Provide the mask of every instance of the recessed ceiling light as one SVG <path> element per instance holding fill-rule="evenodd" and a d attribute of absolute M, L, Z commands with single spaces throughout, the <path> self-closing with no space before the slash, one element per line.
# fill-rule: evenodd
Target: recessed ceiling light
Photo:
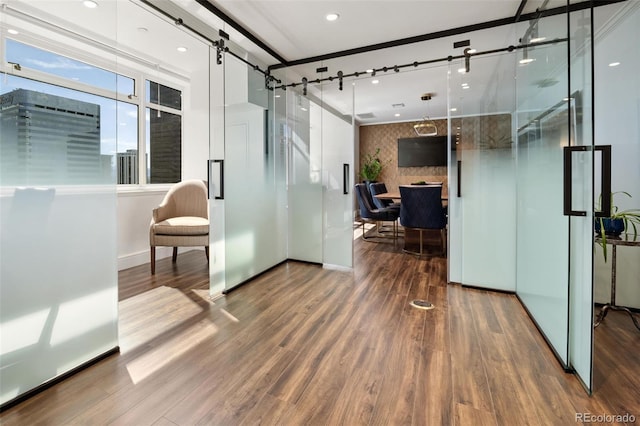
<path fill-rule="evenodd" d="M 453 107 L 455 108 L 451 108 L 450 111 L 452 112 L 456 112 L 457 110 L 457 108 Z"/>
<path fill-rule="evenodd" d="M 177 48 L 177 51 L 182 53 L 187 51 L 188 49 L 185 47 L 181 46 Z"/>
<path fill-rule="evenodd" d="M 397 113 L 393 115 L 396 117 L 400 117 L 400 115 L 401 114 Z"/>
<path fill-rule="evenodd" d="M 275 95 L 275 98 L 279 98 L 282 96 L 280 95 Z"/>
<path fill-rule="evenodd" d="M 527 64 L 528 64 L 534 61 L 536 59 L 530 58 L 526 58 L 521 60 L 520 59 L 519 63 L 524 65 Z"/>
<path fill-rule="evenodd" d="M 379 80 L 375 79 L 377 80 L 372 80 L 371 83 L 374 84 L 378 84 L 379 82 Z"/>
<path fill-rule="evenodd" d="M 463 74 L 466 73 L 466 68 L 459 68 L 458 70 L 458 74 L 459 73 Z"/>
<path fill-rule="evenodd" d="M 308 111 L 307 108 L 303 107 L 300 107 L 302 111 Z"/>
<path fill-rule="evenodd" d="M 471 87 L 467 85 L 463 85 L 462 87 L 463 91 L 464 89 L 468 89 Z"/>
<path fill-rule="evenodd" d="M 7 31 L 9 34 L 16 35 L 20 33 L 16 30 L 14 29 L 9 29 Z"/>
<path fill-rule="evenodd" d="M 529 41 L 532 43 L 538 43 L 542 41 L 546 40 L 546 37 L 535 37 L 537 38 L 533 38 Z"/>
<path fill-rule="evenodd" d="M 366 73 L 372 73 L 373 71 L 373 69 L 368 69 L 367 68 Z"/>
<path fill-rule="evenodd" d="M 325 17 L 327 21 L 336 21 L 339 17 L 340 16 L 336 13 L 331 13 L 327 14 L 326 17 Z"/>
<path fill-rule="evenodd" d="M 614 67 L 620 65 L 620 62 L 613 62 L 608 65 L 610 67 Z"/>
<path fill-rule="evenodd" d="M 98 7 L 98 3 L 94 2 L 96 1 L 88 0 L 84 0 L 83 3 L 84 6 L 88 8 L 93 8 L 91 9 Z"/>

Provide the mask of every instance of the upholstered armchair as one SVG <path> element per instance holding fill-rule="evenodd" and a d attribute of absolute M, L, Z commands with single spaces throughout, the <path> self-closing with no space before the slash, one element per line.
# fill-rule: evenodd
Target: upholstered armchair
<path fill-rule="evenodd" d="M 364 241 L 368 241 L 372 238 L 367 237 L 365 233 L 365 221 L 374 222 L 377 226 L 379 222 L 388 221 L 392 222 L 393 226 L 393 234 L 394 244 L 397 239 L 398 233 L 397 224 L 397 220 L 399 216 L 399 209 L 391 208 L 376 208 L 373 202 L 373 199 L 366 184 L 361 183 L 355 185 L 356 194 L 359 206 L 360 216 L 362 224 L 362 238 Z M 381 235 L 377 235 L 379 238 Z"/>
<path fill-rule="evenodd" d="M 150 239 L 151 273 L 155 275 L 155 264 L 156 246 L 162 246 L 173 247 L 173 262 L 177 261 L 177 247 L 184 247 L 203 246 L 208 261 L 209 257 L 209 224 L 207 188 L 203 180 L 188 180 L 176 184 L 169 191 L 160 205 L 154 209 L 149 232 Z"/>
<path fill-rule="evenodd" d="M 400 224 L 407 229 L 414 229 L 419 231 L 419 252 L 404 249 L 405 252 L 419 255 L 423 255 L 423 231 L 428 230 L 438 230 L 440 234 L 442 254 L 446 254 L 446 236 L 447 218 L 442 205 L 442 186 L 436 185 L 428 185 L 424 186 L 399 186 L 401 197 Z"/>
<path fill-rule="evenodd" d="M 400 203 L 396 203 L 389 199 L 385 199 L 375 198 L 376 195 L 389 192 L 388 191 L 385 183 L 381 182 L 369 183 L 370 194 L 371 192 L 373 202 L 378 209 L 390 207 L 400 209 Z"/>

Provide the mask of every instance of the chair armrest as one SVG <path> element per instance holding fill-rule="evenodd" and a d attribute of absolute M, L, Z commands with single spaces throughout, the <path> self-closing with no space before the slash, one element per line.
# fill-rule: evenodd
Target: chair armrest
<path fill-rule="evenodd" d="M 157 207 L 153 209 L 152 213 L 153 215 L 153 222 L 157 223 L 174 216 L 173 208 L 168 204 L 162 204 Z"/>

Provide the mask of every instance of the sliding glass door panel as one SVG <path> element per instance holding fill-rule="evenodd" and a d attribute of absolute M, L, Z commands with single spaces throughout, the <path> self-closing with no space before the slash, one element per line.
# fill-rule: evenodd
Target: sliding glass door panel
<path fill-rule="evenodd" d="M 348 268 L 353 268 L 353 225 L 354 221 L 353 208 L 353 185 L 355 184 L 353 174 L 354 143 L 353 116 L 353 84 L 347 83 L 328 82 L 321 86 L 323 101 L 320 106 L 321 120 L 323 200 L 324 211 L 323 222 L 323 264 Z M 312 106 L 312 111 L 317 108 Z"/>
<path fill-rule="evenodd" d="M 450 199 L 452 238 L 452 262 L 460 261 L 459 277 L 461 284 L 508 291 L 515 291 L 515 153 L 513 141 L 513 114 L 515 103 L 513 86 L 503 83 L 513 81 L 514 72 L 513 55 L 507 54 L 479 57 L 471 59 L 469 72 L 465 72 L 464 60 L 452 64 L 449 81 L 449 104 L 452 144 L 456 149 L 452 158 L 450 176 L 454 177 L 454 186 L 450 188 Z M 452 278 L 457 277 L 453 272 L 456 264 L 452 264 Z"/>
<path fill-rule="evenodd" d="M 520 58 L 517 75 L 518 105 L 518 231 L 517 294 L 564 366 L 575 370 L 587 389 L 591 389 L 592 328 L 593 322 L 592 289 L 593 213 L 593 168 L 591 46 L 590 9 L 572 13 L 568 21 L 566 15 L 542 18 L 521 29 L 526 34 L 534 25 L 537 33 L 556 38 L 556 43 L 530 47 L 526 53 L 531 62 L 525 63 Z M 564 147 L 584 147 L 570 154 L 571 163 L 564 163 Z"/>
<path fill-rule="evenodd" d="M 317 263 L 322 263 L 323 207 L 321 174 L 322 162 L 322 154 L 320 125 L 321 113 L 316 108 L 312 111 L 316 114 L 313 118 L 315 125 L 312 132 L 312 121 L 310 100 L 294 90 L 286 90 L 287 106 L 287 116 L 286 133 L 288 160 L 288 258 Z"/>
<path fill-rule="evenodd" d="M 268 108 L 273 105 L 273 92 L 255 83 L 258 79 L 264 85 L 264 78 L 258 72 L 230 55 L 224 57 L 225 96 L 224 119 L 225 132 L 224 141 L 224 204 L 225 288 L 229 289 L 247 280 L 286 259 L 285 232 L 281 218 L 285 215 L 282 193 L 284 188 L 283 151 L 275 149 L 273 136 L 270 132 Z"/>
<path fill-rule="evenodd" d="M 336 81 L 323 82 L 317 81 L 309 82 L 307 76 L 311 66 L 288 69 L 288 80 L 297 86 L 287 90 L 288 191 L 289 209 L 289 258 L 348 268 L 353 267 L 353 175 L 354 135 L 352 119 L 353 113 L 353 86 Z M 313 64 L 317 68 L 321 68 L 322 64 Z M 308 83 L 298 84 L 306 79 Z M 323 80 L 320 72 L 318 80 Z"/>
<path fill-rule="evenodd" d="M 575 112 L 570 118 L 570 130 L 575 131 L 570 141 L 573 145 L 585 148 L 584 155 L 578 155 L 578 160 L 571 171 L 571 188 L 573 208 L 583 211 L 584 215 L 570 217 L 569 260 L 570 264 L 569 331 L 569 363 L 588 391 L 592 390 L 593 326 L 593 293 L 594 183 L 594 160 L 593 83 L 592 66 L 594 59 L 592 53 L 593 40 L 592 9 L 587 9 L 571 13 L 569 21 L 569 51 L 570 65 L 569 86 L 569 109 Z M 610 166 L 606 178 L 611 181 Z"/>

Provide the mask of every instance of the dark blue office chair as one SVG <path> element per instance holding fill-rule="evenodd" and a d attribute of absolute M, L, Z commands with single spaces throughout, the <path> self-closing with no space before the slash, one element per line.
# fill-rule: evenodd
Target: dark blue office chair
<path fill-rule="evenodd" d="M 428 230 L 439 230 L 441 239 L 442 253 L 444 255 L 446 251 L 446 234 L 445 232 L 447 221 L 442 204 L 442 186 L 400 186 L 400 193 L 402 202 L 400 212 L 400 224 L 405 228 L 418 230 L 420 234 L 420 248 L 419 252 L 403 250 L 412 254 L 423 255 L 423 231 Z"/>
<path fill-rule="evenodd" d="M 393 237 L 394 241 L 397 240 L 398 231 L 397 230 L 397 220 L 399 216 L 399 210 L 392 208 L 376 208 L 372 197 L 366 185 L 361 183 L 355 185 L 356 194 L 359 206 L 360 216 L 362 220 L 362 239 L 366 241 L 370 240 L 370 237 L 366 237 L 365 230 L 365 221 L 375 222 L 377 227 L 378 222 L 389 221 L 393 222 Z M 377 237 L 383 237 L 383 235 L 378 234 Z"/>
<path fill-rule="evenodd" d="M 373 202 L 377 208 L 385 208 L 389 207 L 399 209 L 400 207 L 400 203 L 395 203 L 390 199 L 381 199 L 374 197 L 376 195 L 388 192 L 385 183 L 379 182 L 371 183 L 369 185 L 370 192 L 372 196 Z"/>

